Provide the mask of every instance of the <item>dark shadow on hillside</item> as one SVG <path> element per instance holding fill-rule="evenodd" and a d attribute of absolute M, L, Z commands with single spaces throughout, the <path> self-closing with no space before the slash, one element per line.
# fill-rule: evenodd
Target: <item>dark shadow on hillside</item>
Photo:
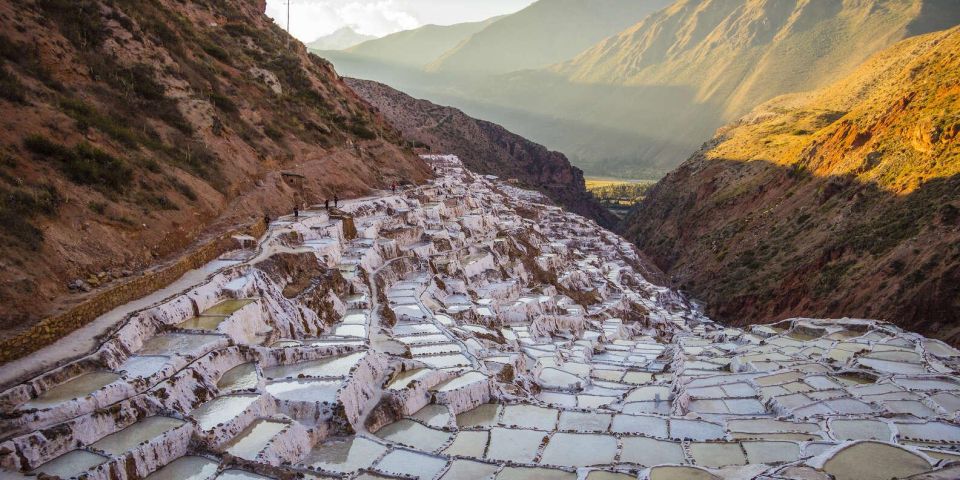
<path fill-rule="evenodd" d="M 804 171 L 764 161 L 705 160 L 694 158 L 663 179 L 624 222 L 625 234 L 670 275 L 675 284 L 708 303 L 708 312 L 714 319 L 738 325 L 769 322 L 799 316 L 834 318 L 843 316 L 874 318 L 891 321 L 908 329 L 960 345 L 960 175 L 928 181 L 908 195 L 899 195 L 848 176 L 815 177 Z"/>

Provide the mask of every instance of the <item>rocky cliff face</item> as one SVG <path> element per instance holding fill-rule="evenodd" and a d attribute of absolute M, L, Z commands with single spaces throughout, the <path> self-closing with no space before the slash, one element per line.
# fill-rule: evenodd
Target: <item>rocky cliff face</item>
<path fill-rule="evenodd" d="M 905 40 L 871 58 L 850 76 L 829 87 L 813 93 L 776 98 L 725 130 L 658 184 L 627 221 L 628 235 L 680 284 L 708 302 L 710 314 L 733 323 L 765 322 L 794 315 L 878 317 L 956 343 L 960 338 L 960 118 L 960 29 Z"/>
<path fill-rule="evenodd" d="M 564 155 L 541 146 L 490 122 L 475 119 L 454 108 L 436 105 L 428 101 L 416 99 L 383 84 L 367 80 L 347 79 L 347 83 L 362 97 L 372 104 L 412 142 L 438 152 L 449 152 L 457 155 L 472 171 L 500 176 L 506 179 L 515 179 L 526 186 L 543 192 L 556 202 L 572 211 L 594 219 L 605 226 L 612 227 L 616 221 L 613 215 L 601 206 L 585 189 L 582 170 L 572 166 Z"/>
<path fill-rule="evenodd" d="M 11 333 L 73 300 L 66 285 L 76 279 L 89 279 L 89 285 L 107 283 L 173 257 L 201 237 L 291 209 L 294 202 L 315 202 L 336 192 L 345 198 L 397 180 L 422 181 L 429 173 L 423 162 L 401 145 L 401 136 L 341 81 L 328 62 L 310 54 L 262 14 L 263 2 L 228 0 L 202 2 L 111 0 L 39 0 L 26 2 L 0 1 L 0 118 L 3 125 L 0 142 L 0 327 Z M 285 183 L 281 171 L 300 175 Z"/>

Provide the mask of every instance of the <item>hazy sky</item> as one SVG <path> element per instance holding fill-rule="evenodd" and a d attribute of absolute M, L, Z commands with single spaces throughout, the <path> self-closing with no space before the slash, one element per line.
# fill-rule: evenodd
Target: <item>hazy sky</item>
<path fill-rule="evenodd" d="M 360 33 L 379 36 L 428 24 L 447 25 L 457 23 L 482 20 L 494 16 L 517 11 L 531 4 L 535 0 L 291 0 L 290 29 L 292 35 L 306 43 L 348 25 Z M 267 0 L 267 13 L 282 27 L 286 27 L 286 10 L 287 0 Z"/>

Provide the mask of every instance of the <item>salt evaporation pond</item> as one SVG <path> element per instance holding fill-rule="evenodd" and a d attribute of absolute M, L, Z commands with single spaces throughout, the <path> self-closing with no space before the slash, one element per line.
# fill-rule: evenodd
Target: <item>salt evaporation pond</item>
<path fill-rule="evenodd" d="M 96 371 L 77 376 L 48 390 L 38 397 L 22 404 L 19 408 L 24 409 L 43 409 L 71 400 L 85 396 L 106 386 L 118 380 L 120 376 L 114 372 L 106 371 Z"/>
<path fill-rule="evenodd" d="M 469 173 L 454 157 L 428 157 L 439 174 L 432 183 L 344 202 L 335 211 L 314 208 L 272 223 L 255 251 L 234 251 L 202 267 L 194 285 L 178 284 L 178 292 L 123 318 L 90 354 L 0 393 L 5 428 L 0 433 L 0 474 L 42 472 L 66 477 L 254 480 L 300 478 L 547 479 L 591 480 L 761 478 L 879 478 L 928 472 L 940 478 L 960 478 L 960 391 L 959 352 L 948 345 L 876 320 L 798 318 L 744 328 L 715 324 L 681 293 L 647 281 L 643 259 L 628 241 L 509 183 Z M 299 294 L 290 282 L 304 272 L 317 273 Z"/>

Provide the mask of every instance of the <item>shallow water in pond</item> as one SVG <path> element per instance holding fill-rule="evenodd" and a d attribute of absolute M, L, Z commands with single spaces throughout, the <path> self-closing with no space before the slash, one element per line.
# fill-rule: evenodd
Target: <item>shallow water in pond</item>
<path fill-rule="evenodd" d="M 223 447 L 224 451 L 238 457 L 248 460 L 254 460 L 259 453 L 265 448 L 267 443 L 275 436 L 287 427 L 287 423 L 258 419 L 241 432 Z"/>
<path fill-rule="evenodd" d="M 485 381 L 489 378 L 482 373 L 475 371 L 471 371 L 440 384 L 432 389 L 436 391 L 445 392 L 456 390 L 479 381 Z"/>
<path fill-rule="evenodd" d="M 412 381 L 421 379 L 432 372 L 434 370 L 423 368 L 415 369 L 405 371 L 398 374 L 391 381 L 388 385 L 387 388 L 391 390 L 401 390 L 407 387 Z"/>
<path fill-rule="evenodd" d="M 444 459 L 406 450 L 398 449 L 392 451 L 376 464 L 375 469 L 382 472 L 397 475 L 397 474 L 408 475 L 423 480 L 427 480 L 435 478 L 446 465 L 446 460 Z"/>
<path fill-rule="evenodd" d="M 362 437 L 354 437 L 347 440 L 330 442 L 316 446 L 308 455 L 302 463 L 330 471 L 346 473 L 355 471 L 362 468 L 370 467 L 374 461 L 388 449 L 382 445 Z"/>
<path fill-rule="evenodd" d="M 543 368 L 539 374 L 539 382 L 544 388 L 563 389 L 571 389 L 576 388 L 582 384 L 583 380 L 579 377 L 566 371 L 553 367 Z"/>
<path fill-rule="evenodd" d="M 577 474 L 572 472 L 567 472 L 553 469 L 529 467 L 506 467 L 497 475 L 496 480 L 577 480 Z"/>
<path fill-rule="evenodd" d="M 267 384 L 266 391 L 279 400 L 307 402 L 326 402 L 330 403 L 336 401 L 336 394 L 341 385 L 340 381 L 312 380 L 284 380 Z"/>
<path fill-rule="evenodd" d="M 674 442 L 643 437 L 623 437 L 620 462 L 648 466 L 670 463 L 680 464 L 685 463 L 683 451 L 680 442 Z"/>
<path fill-rule="evenodd" d="M 102 463 L 106 462 L 108 458 L 103 456 L 82 450 L 73 450 L 41 465 L 30 473 L 42 473 L 67 479 L 75 477 Z"/>
<path fill-rule="evenodd" d="M 163 355 L 167 356 L 178 355 L 196 355 L 200 353 L 216 342 L 224 339 L 225 337 L 217 335 L 194 334 L 178 333 L 171 333 L 162 335 L 156 336 L 145 342 L 143 346 L 137 353 L 139 355 Z"/>
<path fill-rule="evenodd" d="M 595 470 L 588 473 L 586 480 L 635 480 L 637 476 L 620 473 L 613 472 L 599 471 Z"/>
<path fill-rule="evenodd" d="M 881 421 L 865 419 L 834 419 L 829 424 L 831 433 L 833 437 L 839 440 L 874 440 L 889 441 L 892 433 L 888 425 Z"/>
<path fill-rule="evenodd" d="M 489 427 L 497 425 L 500 405 L 496 404 L 483 404 L 471 410 L 461 413 L 456 416 L 456 423 L 459 428 L 484 427 Z"/>
<path fill-rule="evenodd" d="M 532 430 L 518 430 L 496 427 L 490 430 L 491 438 L 487 454 L 487 458 L 495 460 L 507 460 L 525 463 L 531 463 L 536 455 L 540 445 L 548 433 Z"/>
<path fill-rule="evenodd" d="M 411 354 L 415 356 L 422 355 L 426 355 L 450 353 L 456 353 L 461 351 L 459 345 L 451 343 L 444 344 L 420 346 L 413 346 L 409 347 Z"/>
<path fill-rule="evenodd" d="M 108 453 L 115 456 L 120 455 L 132 449 L 141 443 L 155 438 L 171 430 L 184 424 L 183 420 L 160 416 L 155 416 L 143 419 L 119 431 L 109 435 L 92 444 L 91 447 Z"/>
<path fill-rule="evenodd" d="M 529 428 L 543 430 L 554 430 L 558 420 L 559 410 L 524 404 L 519 404 L 515 405 L 505 405 L 503 408 L 503 413 L 500 424 L 507 426 L 517 426 L 523 428 Z"/>
<path fill-rule="evenodd" d="M 930 467 L 929 463 L 921 457 L 904 449 L 884 444 L 873 442 L 865 442 L 850 446 L 842 450 L 825 462 L 823 469 L 838 480 L 886 480 L 892 478 L 902 478 L 928 471 Z"/>
<path fill-rule="evenodd" d="M 677 439 L 708 440 L 725 438 L 725 431 L 722 426 L 715 424 L 697 420 L 693 420 L 673 418 L 670 421 L 670 437 Z"/>
<path fill-rule="evenodd" d="M 376 432 L 377 436 L 383 439 L 409 446 L 418 450 L 432 452 L 439 449 L 451 438 L 451 434 L 446 432 L 430 428 L 411 420 L 403 419 L 384 427 Z"/>
<path fill-rule="evenodd" d="M 450 456 L 456 455 L 467 456 L 478 458 L 483 458 L 486 447 L 489 440 L 489 432 L 485 431 L 468 431 L 464 430 L 457 433 L 454 441 L 442 453 Z"/>
<path fill-rule="evenodd" d="M 347 324 L 362 325 L 366 324 L 367 318 L 365 311 L 361 310 L 348 310 L 345 314 L 341 321 L 343 324 Z"/>
<path fill-rule="evenodd" d="M 120 375 L 109 371 L 96 371 L 80 375 L 49 389 L 38 397 L 23 404 L 18 408 L 25 409 L 29 408 L 44 409 L 74 399 L 83 397 L 119 379 Z"/>
<path fill-rule="evenodd" d="M 585 431 L 597 431 L 604 432 L 608 430 L 610 426 L 612 418 L 611 414 L 591 412 L 563 411 L 560 416 L 558 429 L 562 430 Z"/>
<path fill-rule="evenodd" d="M 162 356 L 143 356 L 135 355 L 130 357 L 118 368 L 125 372 L 127 377 L 139 377 L 143 378 L 148 377 L 156 373 L 165 366 L 170 357 Z"/>
<path fill-rule="evenodd" d="M 216 480 L 273 480 L 267 477 L 240 470 L 226 470 L 216 477 Z"/>
<path fill-rule="evenodd" d="M 608 464 L 612 464 L 617 452 L 617 441 L 615 437 L 606 435 L 580 434 L 570 433 L 556 433 L 551 438 L 544 450 L 540 463 L 548 465 L 569 466 L 577 467 Z"/>
<path fill-rule="evenodd" d="M 614 417 L 611 427 L 611 432 L 624 433 L 639 433 L 656 437 L 668 437 L 668 427 L 667 420 L 661 417 L 649 416 L 639 416 L 619 414 Z"/>
<path fill-rule="evenodd" d="M 493 478 L 499 467 L 497 465 L 462 459 L 454 459 L 451 463 L 450 467 L 441 478 L 443 480 L 488 480 Z"/>
<path fill-rule="evenodd" d="M 438 428 L 446 427 L 449 423 L 452 417 L 447 407 L 442 405 L 433 404 L 428 404 L 410 417 L 420 421 L 431 427 Z"/>
<path fill-rule="evenodd" d="M 350 337 L 358 337 L 362 338 L 367 336 L 367 331 L 366 326 L 362 325 L 340 325 L 334 330 L 333 335 L 343 336 Z"/>
<path fill-rule="evenodd" d="M 190 415 L 197 420 L 202 430 L 209 430 L 215 427 L 219 424 L 228 422 L 234 419 L 249 407 L 260 396 L 254 395 L 229 395 L 216 398 L 201 405 L 192 411 Z"/>
<path fill-rule="evenodd" d="M 229 300 L 226 300 L 215 305 L 200 313 L 201 316 L 208 315 L 216 315 L 229 316 L 242 308 L 256 301 L 255 299 L 233 299 Z"/>
<path fill-rule="evenodd" d="M 205 480 L 215 477 L 220 462 L 197 456 L 186 456 L 177 459 L 160 469 L 146 477 L 146 480 Z"/>
<path fill-rule="evenodd" d="M 217 329 L 221 323 L 225 321 L 227 317 L 223 316 L 213 316 L 209 315 L 207 316 L 200 316 L 189 319 L 177 324 L 177 327 L 181 329 L 192 330 L 200 330 L 213 331 Z"/>
<path fill-rule="evenodd" d="M 715 476 L 708 472 L 697 468 L 680 466 L 661 466 L 651 469 L 649 476 L 649 480 L 719 480 L 719 477 Z"/>
<path fill-rule="evenodd" d="M 251 362 L 242 364 L 232 368 L 225 373 L 220 379 L 217 384 L 218 389 L 222 392 L 226 393 L 234 391 L 255 388 L 259 380 L 259 377 L 256 370 L 256 364 Z"/>
<path fill-rule="evenodd" d="M 690 444 L 689 449 L 691 455 L 698 466 L 717 468 L 730 465 L 742 465 L 747 463 L 745 455 L 739 443 L 734 442 L 728 443 L 703 443 L 695 442 Z"/>
<path fill-rule="evenodd" d="M 462 366 L 469 366 L 470 362 L 463 354 L 455 354 L 453 355 L 425 356 L 421 357 L 416 357 L 415 359 L 435 368 L 446 368 Z"/>
<path fill-rule="evenodd" d="M 286 365 L 279 365 L 262 369 L 266 378 L 278 379 L 283 378 L 296 378 L 300 376 L 315 377 L 342 377 L 348 375 L 350 371 L 366 354 L 366 352 L 357 352 L 349 354 L 316 360 Z"/>
<path fill-rule="evenodd" d="M 798 459 L 801 454 L 799 445 L 795 443 L 791 442 L 761 441 L 750 441 L 746 442 L 742 442 L 742 446 L 746 453 L 748 462 L 753 464 L 764 463 L 772 464 L 777 463 L 792 462 Z"/>

